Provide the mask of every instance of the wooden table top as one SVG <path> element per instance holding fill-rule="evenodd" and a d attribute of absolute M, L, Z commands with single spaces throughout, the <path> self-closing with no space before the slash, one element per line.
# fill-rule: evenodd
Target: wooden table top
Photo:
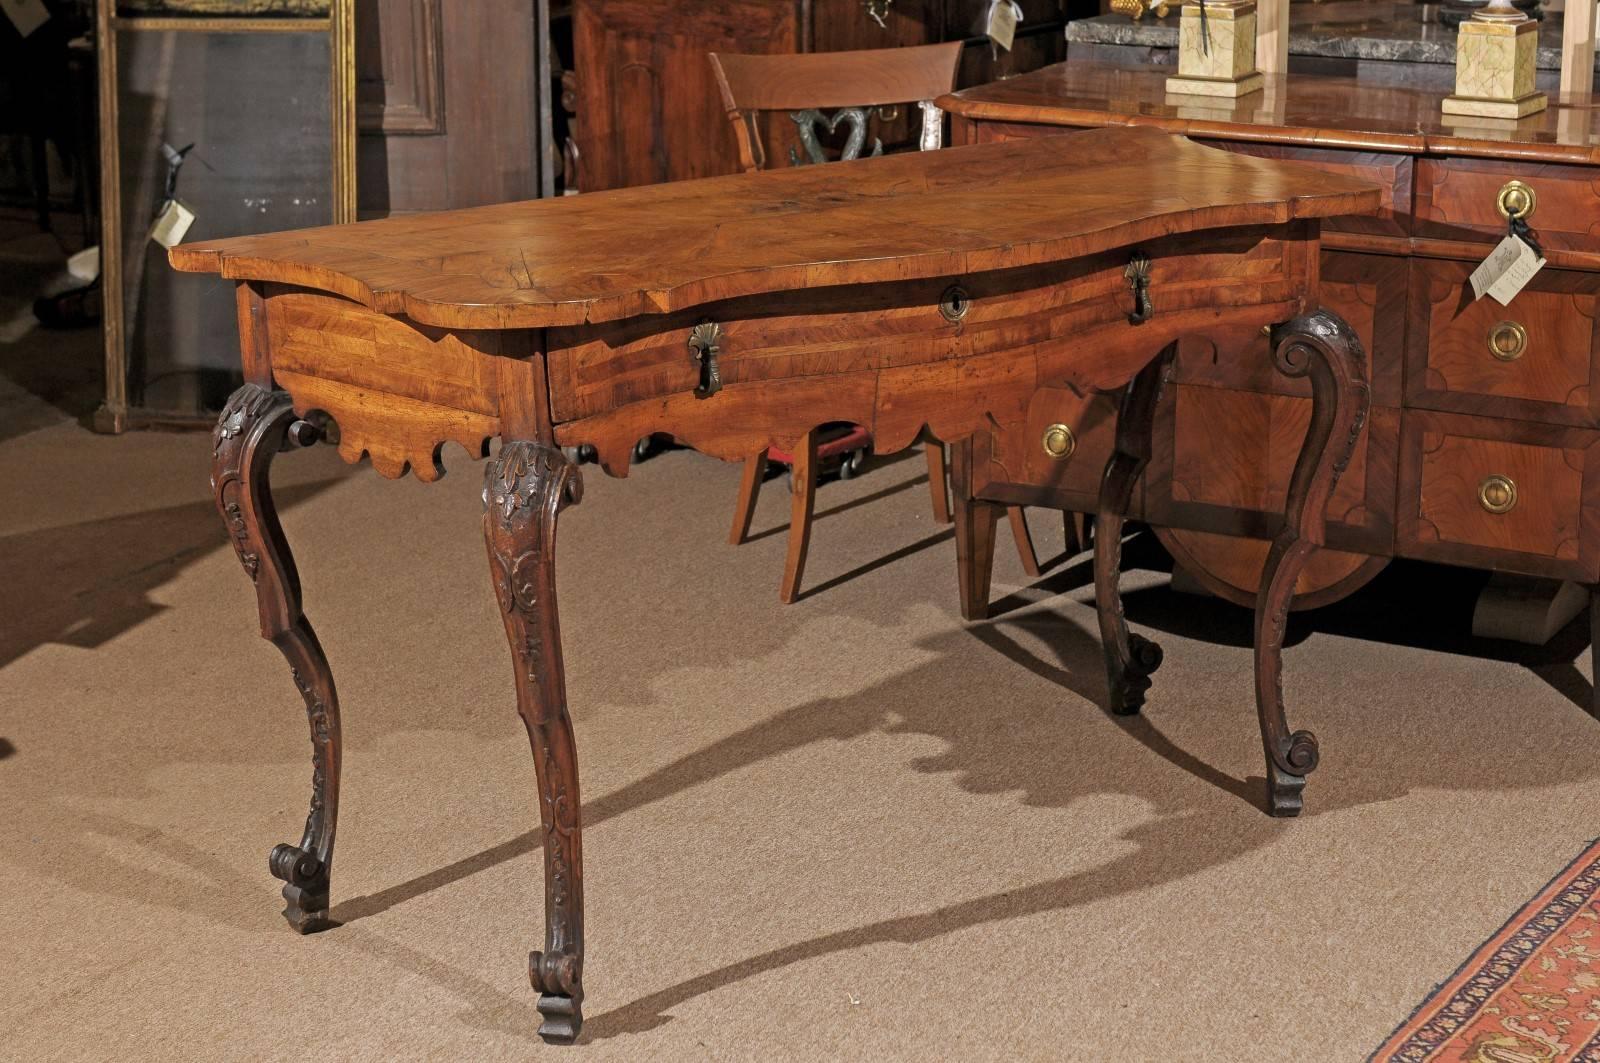
<path fill-rule="evenodd" d="M 1385 152 L 1444 154 L 1600 165 L 1600 104 L 1590 101 L 1570 106 L 1553 99 L 1548 110 L 1518 121 L 1447 116 L 1440 111 L 1444 92 L 1368 83 L 1349 77 L 1299 74 L 1267 77 L 1264 91 L 1236 99 L 1168 94 L 1164 85 L 1173 68 L 1068 61 L 1013 78 L 947 95 L 936 102 L 945 110 L 972 119 L 1094 127 L 1142 125 L 1188 135 Z"/>
<path fill-rule="evenodd" d="M 872 283 L 970 273 L 1063 260 L 1180 232 L 1371 212 L 1380 206 L 1379 188 L 1366 180 L 1205 147 L 1152 129 L 1119 129 L 756 173 L 177 246 L 169 255 L 176 269 L 326 290 L 425 325 L 453 328 L 537 328 L 671 312 L 723 299 L 825 285 Z"/>

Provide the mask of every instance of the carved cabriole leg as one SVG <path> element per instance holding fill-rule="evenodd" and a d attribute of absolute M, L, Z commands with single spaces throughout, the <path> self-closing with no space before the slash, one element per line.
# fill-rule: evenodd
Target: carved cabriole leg
<path fill-rule="evenodd" d="M 1154 415 L 1165 375 L 1176 348 L 1170 345 L 1138 374 L 1124 391 L 1117 420 L 1113 452 L 1102 476 L 1094 534 L 1094 568 L 1097 611 L 1107 671 L 1110 710 L 1116 715 L 1132 715 L 1142 706 L 1151 683 L 1150 678 L 1162 662 L 1162 651 L 1156 643 L 1128 631 L 1119 586 L 1123 526 L 1135 483 L 1152 455 Z"/>
<path fill-rule="evenodd" d="M 537 1006 L 544 1018 L 538 1034 L 550 1043 L 572 1043 L 581 1029 L 583 941 L 582 858 L 579 790 L 574 736 L 567 710 L 556 596 L 554 548 L 559 511 L 581 499 L 582 487 L 578 469 L 555 447 L 528 441 L 507 441 L 485 470 L 484 525 L 492 577 L 516 664 L 517 708 L 527 728 L 536 768 L 545 856 L 545 949 L 529 955 L 530 981 L 541 995 Z"/>
<path fill-rule="evenodd" d="M 1304 444 L 1293 471 L 1285 508 L 1285 525 L 1269 552 L 1257 601 L 1255 624 L 1255 670 L 1257 705 L 1267 764 L 1270 814 L 1293 817 L 1301 811 L 1305 777 L 1318 765 L 1319 753 L 1316 737 L 1308 731 L 1289 731 L 1283 704 L 1281 654 L 1288 611 L 1299 575 L 1311 553 L 1325 542 L 1326 508 L 1332 492 L 1352 456 L 1367 419 L 1371 395 L 1365 377 L 1365 357 L 1355 332 L 1337 315 L 1319 310 L 1273 330 L 1274 360 L 1279 371 L 1291 377 L 1310 377 L 1313 395 L 1313 413 Z"/>
<path fill-rule="evenodd" d="M 298 932 L 308 933 L 329 927 L 328 906 L 340 776 L 340 716 L 330 667 L 311 627 L 303 614 L 298 576 L 270 495 L 269 472 L 272 458 L 289 444 L 310 445 L 320 433 L 312 423 L 295 419 L 289 396 L 248 382 L 231 396 L 215 429 L 211 481 L 215 499 L 238 557 L 255 586 L 263 636 L 275 644 L 290 663 L 294 683 L 304 699 L 313 745 L 313 788 L 310 807 L 300 845 L 280 844 L 273 849 L 268 862 L 272 874 L 284 882 L 285 917 Z"/>

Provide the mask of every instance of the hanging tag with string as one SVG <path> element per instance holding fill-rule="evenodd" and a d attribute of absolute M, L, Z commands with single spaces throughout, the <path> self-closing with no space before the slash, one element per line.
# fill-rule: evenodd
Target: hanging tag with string
<path fill-rule="evenodd" d="M 170 144 L 162 143 L 162 153 L 167 165 L 164 194 L 164 200 L 157 210 L 149 232 L 149 239 L 165 248 L 170 249 L 180 243 L 195 220 L 196 214 L 191 208 L 178 199 L 176 194 L 179 172 L 187 155 L 194 147 L 193 143 L 180 149 L 174 149 Z"/>
<path fill-rule="evenodd" d="M 1546 263 L 1540 242 L 1523 213 L 1509 217 L 1508 234 L 1469 276 L 1476 300 L 1488 295 L 1504 306 L 1512 301 Z"/>
<path fill-rule="evenodd" d="M 1016 28 L 1023 20 L 1023 11 L 1017 0 L 991 0 L 985 23 L 985 33 L 994 46 L 1010 51 L 1013 44 Z"/>

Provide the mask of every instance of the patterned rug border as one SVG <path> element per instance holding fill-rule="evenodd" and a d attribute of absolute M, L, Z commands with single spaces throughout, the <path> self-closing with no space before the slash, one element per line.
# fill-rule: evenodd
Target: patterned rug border
<path fill-rule="evenodd" d="M 1412 1029 L 1420 1016 L 1430 1009 L 1441 1012 L 1462 994 L 1473 973 L 1486 966 L 1491 957 L 1521 933 L 1528 933 L 1533 940 L 1514 957 L 1514 965 L 1496 981 L 1493 990 L 1483 993 L 1479 1006 L 1514 977 L 1528 960 L 1600 893 L 1600 837 L 1590 839 L 1578 853 L 1545 882 L 1533 898 L 1519 907 L 1444 979 L 1434 985 L 1419 1003 L 1369 1056 L 1366 1063 L 1423 1063 L 1451 1041 L 1449 1032 L 1431 1043 L 1420 1036 L 1436 1019 Z M 1600 1063 L 1600 1034 L 1595 1035 L 1570 1058 L 1576 1063 Z M 1557 903 L 1557 896 L 1583 882 L 1580 899 Z M 1476 1014 L 1477 1006 L 1454 1022 L 1457 1030 Z M 1542 917 L 1557 916 L 1555 924 L 1535 925 Z M 1570 909 L 1559 915 L 1551 911 L 1552 907 Z"/>

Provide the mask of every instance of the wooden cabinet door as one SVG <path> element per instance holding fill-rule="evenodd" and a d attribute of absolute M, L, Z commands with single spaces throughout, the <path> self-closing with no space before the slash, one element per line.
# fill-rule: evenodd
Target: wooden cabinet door
<path fill-rule="evenodd" d="M 786 53 L 802 51 L 802 0 L 725 0 L 714 5 L 667 3 L 656 0 L 576 0 L 574 14 L 577 96 L 573 135 L 579 149 L 577 186 L 585 192 L 738 172 L 738 155 L 733 133 L 708 61 L 709 52 Z"/>
<path fill-rule="evenodd" d="M 552 166 L 547 154 L 550 92 L 544 22 L 545 0 L 356 0 L 358 209 L 361 217 L 466 207 L 526 199 L 544 194 Z"/>

